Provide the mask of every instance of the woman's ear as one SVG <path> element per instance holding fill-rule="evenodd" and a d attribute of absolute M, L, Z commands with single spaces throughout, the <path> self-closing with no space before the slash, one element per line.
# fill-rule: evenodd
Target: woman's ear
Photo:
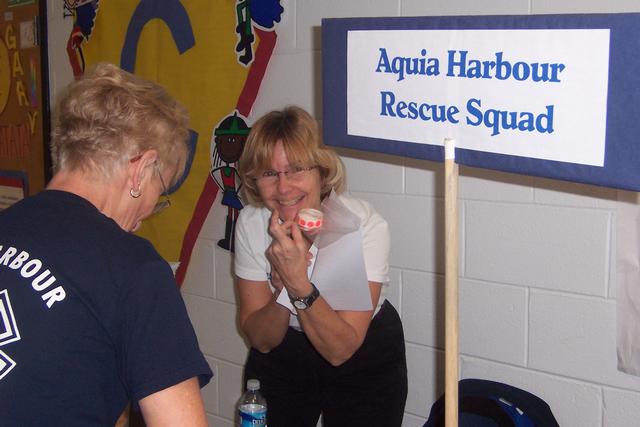
<path fill-rule="evenodd" d="M 141 186 L 146 173 L 149 166 L 153 166 L 159 156 L 155 149 L 149 149 L 129 163 L 128 168 L 128 176 L 130 181 L 131 189 L 134 191 L 141 191 Z"/>

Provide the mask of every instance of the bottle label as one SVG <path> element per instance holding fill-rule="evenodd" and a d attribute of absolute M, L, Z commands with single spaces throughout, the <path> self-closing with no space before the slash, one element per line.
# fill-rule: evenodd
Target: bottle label
<path fill-rule="evenodd" d="M 263 405 L 253 404 L 240 405 L 239 412 L 240 427 L 267 427 L 267 410 Z"/>

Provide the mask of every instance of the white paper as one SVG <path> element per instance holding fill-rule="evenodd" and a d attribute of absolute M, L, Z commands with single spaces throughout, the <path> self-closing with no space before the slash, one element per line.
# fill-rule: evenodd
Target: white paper
<path fill-rule="evenodd" d="M 347 234 L 355 232 L 360 229 L 360 219 L 341 202 L 334 191 L 321 203 L 321 209 L 324 214 L 323 225 L 317 235 L 314 243 L 319 248 L 323 248 L 330 245 Z"/>
<path fill-rule="evenodd" d="M 343 310 L 364 311 L 373 309 L 370 294 L 364 259 L 363 246 L 363 237 L 360 227 L 360 218 L 343 205 L 333 191 L 323 202 L 321 208 L 324 214 L 324 223 L 317 236 L 314 244 L 318 249 L 314 262 L 310 269 L 310 281 L 314 283 L 322 296 L 334 310 Z M 285 288 L 277 298 L 277 302 L 288 308 L 295 314 L 288 295 Z"/>

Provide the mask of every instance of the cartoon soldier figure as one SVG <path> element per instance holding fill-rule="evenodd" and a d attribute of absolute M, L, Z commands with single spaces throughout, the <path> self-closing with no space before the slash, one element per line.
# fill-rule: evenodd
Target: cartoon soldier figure
<path fill-rule="evenodd" d="M 244 207 L 238 195 L 241 185 L 235 166 L 242 153 L 246 139 L 250 129 L 242 118 L 235 113 L 231 116 L 226 117 L 214 131 L 214 142 L 212 146 L 212 164 L 211 177 L 223 192 L 221 204 L 228 207 L 225 230 L 225 238 L 218 241 L 218 246 L 234 253 L 234 230 L 239 211 Z"/>

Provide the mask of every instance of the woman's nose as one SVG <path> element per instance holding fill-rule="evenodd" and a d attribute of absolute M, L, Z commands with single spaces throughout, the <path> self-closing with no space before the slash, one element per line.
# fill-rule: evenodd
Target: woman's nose
<path fill-rule="evenodd" d="M 277 188 L 280 193 L 285 193 L 291 189 L 291 184 L 288 176 L 284 173 L 281 173 L 278 175 Z"/>

